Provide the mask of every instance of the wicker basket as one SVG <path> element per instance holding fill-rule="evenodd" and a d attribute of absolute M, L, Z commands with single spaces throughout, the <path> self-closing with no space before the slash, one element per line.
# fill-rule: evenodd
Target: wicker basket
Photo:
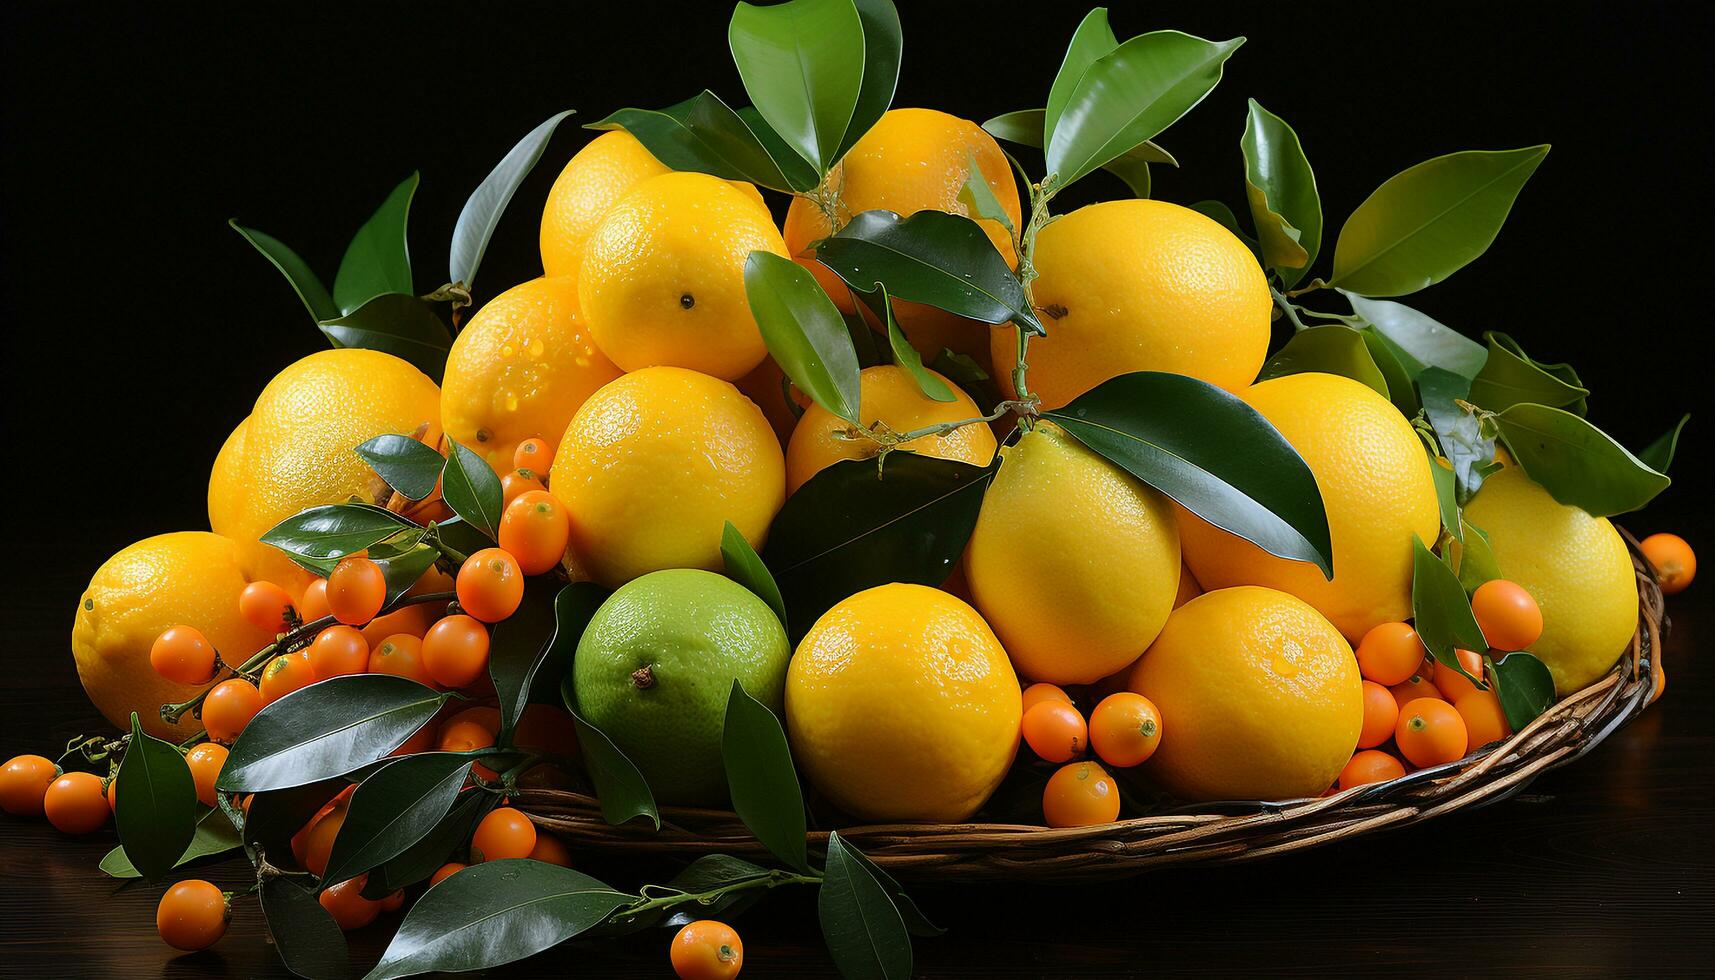
<path fill-rule="evenodd" d="M 901 824 L 842 827 L 838 831 L 898 878 L 938 880 L 1031 879 L 1063 881 L 1120 877 L 1175 863 L 1246 861 L 1317 846 L 1382 829 L 1409 825 L 1452 811 L 1500 801 L 1520 791 L 1539 774 L 1577 759 L 1647 707 L 1663 684 L 1659 653 L 1667 624 L 1659 582 L 1628 533 L 1639 589 L 1641 615 L 1629 650 L 1603 679 L 1561 700 L 1515 735 L 1455 762 L 1324 797 L 1286 802 L 1232 802 L 1174 809 L 1097 826 L 1062 829 L 1001 823 Z M 714 852 L 761 858 L 767 853 L 730 811 L 663 807 L 659 832 L 638 822 L 616 828 L 603 821 L 596 800 L 586 794 L 554 790 L 524 790 L 514 800 L 538 824 L 561 835 L 571 847 L 637 855 L 658 854 L 690 858 Z M 826 845 L 826 832 L 811 832 L 808 845 L 814 854 Z"/>

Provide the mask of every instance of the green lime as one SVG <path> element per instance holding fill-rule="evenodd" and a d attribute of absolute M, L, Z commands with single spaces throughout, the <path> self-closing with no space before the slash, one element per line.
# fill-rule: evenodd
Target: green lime
<path fill-rule="evenodd" d="M 597 611 L 582 636 L 574 657 L 573 681 L 579 713 L 608 735 L 642 772 L 660 804 L 719 805 L 728 797 L 721 749 L 725 710 L 734 679 L 754 698 L 780 715 L 790 648 L 784 629 L 768 605 L 742 586 L 711 571 L 673 568 L 646 574 L 618 588 Z"/>

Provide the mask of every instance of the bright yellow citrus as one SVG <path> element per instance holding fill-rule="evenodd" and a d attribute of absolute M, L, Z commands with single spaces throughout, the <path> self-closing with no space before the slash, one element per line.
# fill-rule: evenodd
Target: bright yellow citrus
<path fill-rule="evenodd" d="M 576 285 L 568 279 L 543 277 L 522 283 L 490 300 L 461 330 L 449 354 L 440 398 L 442 424 L 447 435 L 482 454 L 499 473 L 509 471 L 515 446 L 527 438 L 557 439 L 577 409 L 589 395 L 621 373 L 595 346 L 578 310 Z"/>
<path fill-rule="evenodd" d="M 309 507 L 358 499 L 371 503 L 386 487 L 353 448 L 383 433 L 412 434 L 425 425 L 439 431 L 439 388 L 411 364 L 389 354 L 365 349 L 334 349 L 311 354 L 281 371 L 258 396 L 241 438 L 230 437 L 211 472 L 209 495 L 210 528 L 238 543 L 240 565 L 249 578 L 270 580 L 299 596 L 310 576 L 273 548 L 256 540 L 279 522 Z"/>
<path fill-rule="evenodd" d="M 201 631 L 229 663 L 238 664 L 273 640 L 272 635 L 246 622 L 239 612 L 237 598 L 249 581 L 240 570 L 234 541 L 212 533 L 196 531 L 163 534 L 141 540 L 112 556 L 95 573 L 78 602 L 70 640 L 80 679 L 91 701 L 114 726 L 129 732 L 131 712 L 136 712 L 145 730 L 154 736 L 179 741 L 202 729 L 200 722 L 188 711 L 177 725 L 168 725 L 159 716 L 160 705 L 187 700 L 200 688 L 174 683 L 156 674 L 150 663 L 150 648 L 161 632 L 175 625 L 189 625 Z"/>
<path fill-rule="evenodd" d="M 654 367 L 627 374 L 596 391 L 575 414 L 562 436 L 550 473 L 550 487 L 571 515 L 571 547 L 595 580 L 611 588 L 651 571 L 670 568 L 722 569 L 720 542 L 725 521 L 731 521 L 753 546 L 760 548 L 769 526 L 784 500 L 784 460 L 777 441 L 761 411 L 730 384 L 683 368 Z"/>
<path fill-rule="evenodd" d="M 1580 689 L 1600 678 L 1624 652 L 1639 622 L 1635 573 L 1626 546 L 1608 519 L 1594 517 L 1574 506 L 1560 504 L 1515 465 L 1489 476 L 1463 511 L 1470 522 L 1487 533 L 1502 576 L 1522 586 L 1537 601 L 1543 615 L 1543 634 L 1529 649 L 1548 666 L 1561 697 Z"/>
<path fill-rule="evenodd" d="M 538 237 L 545 276 L 569 278 L 575 286 L 587 242 L 597 223 L 623 195 L 643 180 L 670 172 L 634 137 L 621 129 L 601 134 L 576 153 L 555 180 L 544 208 Z M 767 207 L 753 184 L 733 180 L 732 185 L 765 211 Z"/>
<path fill-rule="evenodd" d="M 597 346 L 619 367 L 630 372 L 649 366 L 680 366 L 731 381 L 745 376 L 768 355 L 749 305 L 744 282 L 744 265 L 752 250 L 785 255 L 785 246 L 770 216 L 725 181 L 701 173 L 668 173 L 639 183 L 603 216 L 588 240 L 578 283 L 580 305 Z"/>
<path fill-rule="evenodd" d="M 786 715 L 795 756 L 815 786 L 838 806 L 864 820 L 957 822 L 969 818 L 991 795 L 1009 769 L 1018 745 L 1022 693 L 1000 642 L 973 608 L 945 592 L 918 585 L 888 584 L 856 594 L 825 613 L 806 634 L 787 668 Z"/>
<path fill-rule="evenodd" d="M 1040 422 L 1013 446 L 1001 449 L 1003 461 L 985 496 L 965 557 L 965 569 L 974 602 L 1002 640 L 1020 674 L 1034 681 L 1067 684 L 1093 683 L 1132 662 L 1155 639 L 1174 604 L 1181 564 L 1174 512 L 1166 498 L 1084 447 L 1051 423 Z"/>
<path fill-rule="evenodd" d="M 1121 200 L 1088 205 L 1041 228 L 1032 257 L 1038 275 L 1031 292 L 1048 334 L 1029 343 L 1027 384 L 1047 408 L 1059 407 L 1111 377 L 1137 371 L 1161 371 L 1192 376 L 1236 393 L 1252 382 L 1265 361 L 1270 334 L 1271 296 L 1260 266 L 1245 245 L 1218 223 L 1188 208 L 1154 200 Z M 1016 327 L 996 327 L 990 337 L 993 362 L 1004 390 L 1012 392 L 1011 367 L 1016 361 Z"/>
<path fill-rule="evenodd" d="M 1160 710 L 1166 735 L 1144 770 L 1175 794 L 1190 800 L 1237 799 L 1279 800 L 1313 796 L 1329 788 L 1354 751 L 1363 720 L 1363 685 L 1352 649 L 1338 631 L 1312 607 L 1291 595 L 1260 587 L 1239 587 L 1208 592 L 1176 610 L 1131 675 L 1130 689 L 1149 698 Z"/>
<path fill-rule="evenodd" d="M 1264 381 L 1238 393 L 1273 425 L 1306 461 L 1320 490 L 1330 526 L 1335 578 L 1329 582 L 1313 564 L 1280 559 L 1181 510 L 1180 534 L 1186 561 L 1203 587 L 1212 590 L 1238 585 L 1261 585 L 1291 593 L 1315 606 L 1354 643 L 1378 623 L 1404 620 L 1411 616 L 1411 575 L 1414 535 L 1432 544 L 1439 528 L 1439 510 L 1427 455 L 1410 424 L 1388 400 L 1360 382 L 1329 374 L 1303 373 Z"/>
<path fill-rule="evenodd" d="M 975 218 L 959 195 L 969 177 L 972 159 L 1016 229 L 1021 227 L 1019 197 L 1010 164 L 996 141 L 972 121 L 928 108 L 891 109 L 856 143 L 834 172 L 833 182 L 840 199 L 841 222 L 864 211 L 882 209 L 906 216 L 929 208 Z M 987 361 L 989 327 L 925 305 L 896 300 L 895 313 L 902 329 L 927 361 L 947 347 Z M 844 312 L 856 311 L 849 291 L 837 276 L 814 260 L 812 243 L 832 233 L 828 216 L 808 198 L 798 197 L 790 205 L 782 231 L 790 254 L 806 264 Z M 988 219 L 976 219 L 1010 264 L 1017 264 L 1011 236 L 1001 223 Z"/>
<path fill-rule="evenodd" d="M 906 370 L 893 364 L 865 368 L 860 374 L 860 419 L 866 428 L 879 421 L 897 433 L 932 425 L 974 418 L 982 414 L 973 401 L 962 389 L 941 377 L 956 397 L 950 402 L 940 402 L 926 396 Z M 819 471 L 841 460 L 869 458 L 877 454 L 880 444 L 865 437 L 841 437 L 853 426 L 820 406 L 812 404 L 794 430 L 786 452 L 788 494 L 792 493 Z M 900 445 L 899 449 L 981 466 L 991 462 L 997 444 L 993 433 L 985 423 L 964 425 L 945 435 L 923 436 Z"/>

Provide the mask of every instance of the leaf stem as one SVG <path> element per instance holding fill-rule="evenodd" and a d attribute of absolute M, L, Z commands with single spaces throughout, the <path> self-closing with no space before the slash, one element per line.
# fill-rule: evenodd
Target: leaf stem
<path fill-rule="evenodd" d="M 761 888 L 770 889 L 784 885 L 820 885 L 823 876 L 816 874 L 804 874 L 780 870 L 770 870 L 765 874 L 728 883 L 706 891 L 697 893 L 677 892 L 652 898 L 640 896 L 639 901 L 627 907 L 622 917 L 632 917 L 649 912 L 691 902 L 707 905 L 729 893 Z"/>
<path fill-rule="evenodd" d="M 1022 415 L 1033 414 L 1039 400 L 1033 395 L 1026 399 L 1016 399 L 999 402 L 991 412 L 982 416 L 934 424 L 903 432 L 895 431 L 879 421 L 872 427 L 850 427 L 839 434 L 848 439 L 867 438 L 881 446 L 885 452 L 917 439 L 934 436 L 945 436 L 965 426 L 975 424 L 986 424 L 1000 419 L 1009 412 L 1016 411 Z"/>
<path fill-rule="evenodd" d="M 429 528 L 429 534 L 433 537 L 434 545 L 441 553 L 442 557 L 449 559 L 453 564 L 458 565 L 468 560 L 468 556 L 447 544 L 439 533 L 439 525 L 434 525 Z"/>
<path fill-rule="evenodd" d="M 1309 328 L 1297 315 L 1297 309 L 1284 294 L 1270 283 L 1269 288 L 1272 296 L 1277 306 L 1286 316 L 1293 325 L 1296 331 L 1303 331 Z"/>

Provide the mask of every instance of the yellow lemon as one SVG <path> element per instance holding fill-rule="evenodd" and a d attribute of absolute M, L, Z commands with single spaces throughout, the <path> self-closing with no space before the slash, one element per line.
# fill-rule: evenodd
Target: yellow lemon
<path fill-rule="evenodd" d="M 671 172 L 628 132 L 617 130 L 599 135 L 575 154 L 555 180 L 544 208 L 538 239 L 545 276 L 569 278 L 575 286 L 588 238 L 603 215 L 629 190 L 645 179 Z M 763 210 L 767 208 L 755 187 L 747 182 L 733 181 L 732 185 Z"/>
<path fill-rule="evenodd" d="M 1188 208 L 1154 200 L 1121 200 L 1088 205 L 1041 228 L 1032 257 L 1038 275 L 1031 292 L 1048 334 L 1029 343 L 1027 384 L 1047 408 L 1059 407 L 1104 381 L 1129 372 L 1160 371 L 1192 376 L 1236 393 L 1252 382 L 1265 361 L 1270 334 L 1271 295 L 1263 272 L 1249 249 L 1222 225 Z M 1016 327 L 995 327 L 990 341 L 994 366 L 1005 391 L 1012 392 L 1011 368 L 1016 362 Z"/>
<path fill-rule="evenodd" d="M 358 445 L 383 433 L 412 434 L 425 425 L 439 431 L 439 388 L 410 363 L 389 354 L 365 349 L 334 349 L 311 354 L 281 371 L 262 391 L 241 431 L 230 437 L 211 471 L 208 497 L 211 529 L 236 541 L 241 566 L 248 577 L 272 581 L 299 595 L 311 577 L 276 549 L 259 543 L 258 538 L 283 520 L 310 507 L 356 499 L 371 503 L 387 488 L 353 449 Z"/>
<path fill-rule="evenodd" d="M 725 521 L 731 521 L 753 546 L 760 548 L 772 520 L 784 501 L 784 460 L 778 443 L 762 412 L 729 383 L 681 368 L 655 367 L 629 373 L 601 388 L 578 409 L 562 436 L 550 473 L 550 486 L 571 515 L 571 546 L 594 580 L 612 589 L 649 571 L 671 568 L 722 569 L 720 543 Z"/>
<path fill-rule="evenodd" d="M 630 371 L 652 366 L 681 366 L 730 381 L 745 376 L 768 355 L 749 305 L 744 282 L 744 265 L 752 250 L 785 255 L 785 246 L 770 217 L 726 181 L 701 173 L 668 173 L 639 183 L 604 215 L 588 239 L 578 283 L 580 303 L 597 346 L 620 368 Z"/>
<path fill-rule="evenodd" d="M 992 794 L 1012 764 L 1019 738 L 1021 691 L 1004 649 L 978 613 L 953 595 L 923 586 L 891 583 L 856 594 L 825 613 L 806 633 L 788 667 L 785 698 L 786 716 L 795 756 L 814 785 L 839 807 L 864 820 L 958 822 L 969 818 Z"/>
<path fill-rule="evenodd" d="M 983 500 L 964 563 L 973 601 L 1000 637 L 1019 672 L 1030 680 L 1064 684 L 1092 683 L 1133 662 L 1156 637 L 1174 605 L 1181 565 L 1174 513 L 1166 498 L 1095 454 L 1050 423 L 1042 422 L 1002 452 L 1002 464 Z"/>
<path fill-rule="evenodd" d="M 860 420 L 867 429 L 878 421 L 899 434 L 932 425 L 974 418 L 982 414 L 972 399 L 959 387 L 932 371 L 928 373 L 942 380 L 955 395 L 953 402 L 938 402 L 924 394 L 906 370 L 893 364 L 865 368 L 860 374 Z M 863 436 L 847 437 L 852 425 L 818 405 L 811 405 L 793 431 L 786 455 L 788 494 L 794 491 L 818 472 L 840 460 L 872 458 L 880 449 L 878 442 Z M 990 427 L 981 422 L 962 426 L 947 434 L 922 436 L 900 445 L 899 449 L 981 466 L 991 462 L 997 443 Z"/>
<path fill-rule="evenodd" d="M 1180 530 L 1185 559 L 1204 589 L 1215 590 L 1237 585 L 1262 585 L 1296 595 L 1318 609 L 1354 643 L 1376 624 L 1410 618 L 1413 535 L 1431 545 L 1439 529 L 1439 508 L 1427 457 L 1412 427 L 1389 401 L 1361 382 L 1333 375 L 1305 372 L 1261 382 L 1238 394 L 1276 427 L 1308 465 L 1321 492 L 1330 527 L 1334 576 L 1329 582 L 1313 564 L 1279 558 L 1182 510 Z"/>
<path fill-rule="evenodd" d="M 1514 465 L 1488 477 L 1463 511 L 1467 520 L 1487 533 L 1502 576 L 1524 587 L 1536 600 L 1543 614 L 1543 634 L 1529 649 L 1551 670 L 1557 694 L 1564 696 L 1585 687 L 1605 674 L 1626 650 L 1637 626 L 1639 610 L 1634 570 L 1627 548 L 1610 521 L 1558 502 Z"/>
<path fill-rule="evenodd" d="M 527 438 L 557 439 L 579 406 L 594 391 L 621 373 L 595 346 L 578 310 L 576 284 L 564 278 L 539 278 L 518 285 L 489 301 L 461 330 L 449 353 L 440 399 L 442 424 L 447 435 L 483 455 L 498 472 L 508 472 L 516 445 Z"/>
<path fill-rule="evenodd" d="M 1280 800 L 1313 796 L 1329 788 L 1354 751 L 1363 720 L 1362 681 L 1351 647 L 1327 619 L 1305 602 L 1284 593 L 1260 587 L 1239 587 L 1207 592 L 1174 611 L 1131 675 L 1130 689 L 1151 699 L 1161 711 L 1165 735 L 1144 770 L 1176 795 L 1191 800 L 1242 799 Z"/>
<path fill-rule="evenodd" d="M 237 549 L 231 540 L 207 531 L 167 533 L 144 539 L 116 553 L 96 571 L 78 602 L 70 639 L 79 677 L 92 702 L 112 724 L 129 732 L 131 712 L 136 712 L 147 733 L 179 742 L 203 727 L 188 711 L 175 726 L 165 723 L 158 712 L 162 704 L 181 702 L 195 695 L 200 687 L 170 682 L 153 671 L 149 650 L 161 632 L 178 624 L 199 629 L 230 664 L 236 665 L 274 640 L 272 635 L 249 624 L 239 613 L 238 596 L 249 581 L 239 569 Z"/>

